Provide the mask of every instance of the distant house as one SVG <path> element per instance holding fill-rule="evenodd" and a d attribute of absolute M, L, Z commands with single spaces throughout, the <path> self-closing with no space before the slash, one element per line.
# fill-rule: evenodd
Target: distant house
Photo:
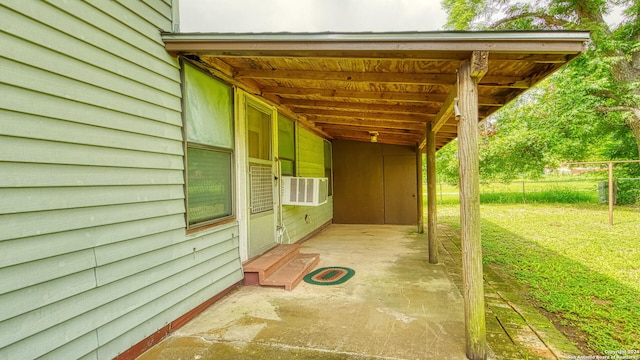
<path fill-rule="evenodd" d="M 351 223 L 421 224 L 422 220 L 421 172 L 417 172 L 429 122 L 438 148 L 457 136 L 457 103 L 453 103 L 457 66 L 476 50 L 495 50 L 500 64 L 480 92 L 480 116 L 486 116 L 581 52 L 584 33 L 499 35 L 429 34 L 299 35 L 211 36 L 202 42 L 175 34 L 176 0 L 114 1 L 40 1 L 6 0 L 0 4 L 0 88 L 0 359 L 126 358 L 175 329 L 243 280 L 242 263 L 277 244 L 303 240 L 332 222 Z M 327 201 L 317 206 L 284 206 L 280 192 L 284 176 L 328 178 Z M 170 47 L 194 44 L 208 48 L 179 49 Z M 278 72 L 277 64 L 291 68 Z"/>

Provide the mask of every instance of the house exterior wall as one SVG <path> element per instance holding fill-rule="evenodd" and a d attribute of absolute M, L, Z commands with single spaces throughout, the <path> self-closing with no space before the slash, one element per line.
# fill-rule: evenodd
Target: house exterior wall
<path fill-rule="evenodd" d="M 180 74 L 178 60 L 166 54 L 159 31 L 172 31 L 172 9 L 170 0 L 61 2 L 4 0 L 0 6 L 0 95 L 0 246 L 0 359 L 54 358 L 110 359 L 242 279 L 238 247 L 238 227 L 235 222 L 189 235 L 185 231 L 183 139 L 182 131 Z"/>
<path fill-rule="evenodd" d="M 287 233 L 284 237 L 284 242 L 295 242 L 310 234 L 326 223 L 332 220 L 333 216 L 333 196 L 329 196 L 328 202 L 323 205 L 315 207 L 301 206 L 283 206 L 283 220 Z M 320 137 L 303 128 L 299 127 L 297 133 L 297 156 L 296 160 L 297 176 L 304 177 L 325 177 L 324 168 L 324 140 Z"/>

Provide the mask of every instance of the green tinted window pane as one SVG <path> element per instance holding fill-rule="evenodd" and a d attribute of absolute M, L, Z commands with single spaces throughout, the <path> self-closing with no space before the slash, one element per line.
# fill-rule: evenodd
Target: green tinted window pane
<path fill-rule="evenodd" d="M 185 62 L 184 66 L 185 84 L 185 107 L 187 134 L 187 141 L 225 148 L 233 148 L 233 99 L 232 88 L 221 82 L 207 75 Z"/>
<path fill-rule="evenodd" d="M 278 151 L 281 158 L 291 159 L 291 160 L 295 159 L 295 135 L 294 122 L 286 117 L 279 115 L 278 120 Z"/>
<path fill-rule="evenodd" d="M 267 160 L 271 160 L 271 113 L 268 114 L 252 106 L 248 106 L 247 109 L 249 153 L 249 157 L 258 159 Z"/>
<path fill-rule="evenodd" d="M 190 225 L 213 220 L 232 215 L 232 193 L 231 170 L 231 153 L 195 148 L 187 148 L 187 166 L 188 172 L 187 189 L 188 216 Z"/>
<path fill-rule="evenodd" d="M 281 166 L 281 174 L 287 176 L 295 176 L 294 171 L 294 162 L 290 160 L 282 159 L 280 160 Z"/>

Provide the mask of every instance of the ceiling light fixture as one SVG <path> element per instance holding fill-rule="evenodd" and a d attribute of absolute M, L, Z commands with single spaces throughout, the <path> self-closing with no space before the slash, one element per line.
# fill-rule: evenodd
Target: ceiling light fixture
<path fill-rule="evenodd" d="M 374 131 L 370 131 L 369 134 L 371 137 L 371 141 L 372 143 L 376 143 L 379 135 L 379 132 Z"/>

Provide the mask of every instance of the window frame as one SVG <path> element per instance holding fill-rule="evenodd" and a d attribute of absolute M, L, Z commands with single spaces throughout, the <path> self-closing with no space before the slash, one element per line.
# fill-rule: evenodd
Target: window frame
<path fill-rule="evenodd" d="M 237 203 L 236 198 L 236 184 L 235 133 L 235 99 L 233 93 L 233 87 L 222 80 L 204 71 L 194 63 L 183 57 L 180 57 L 180 68 L 182 99 L 181 98 L 182 110 L 182 125 L 183 145 L 184 183 L 183 188 L 185 207 L 185 214 L 184 212 L 186 231 L 188 234 L 208 229 L 217 226 L 230 223 L 236 220 Z M 230 88 L 231 92 L 230 100 L 231 116 L 231 132 L 232 143 L 230 148 L 189 141 L 187 114 L 188 113 L 185 68 L 189 65 L 193 70 L 198 71 L 214 80 L 219 82 Z M 213 152 L 229 154 L 230 192 L 231 209 L 230 214 L 191 224 L 189 213 L 189 183 L 188 152 L 189 148 Z"/>
<path fill-rule="evenodd" d="M 296 177 L 298 168 L 297 159 L 297 147 L 298 143 L 297 138 L 297 122 L 282 114 L 278 111 L 278 158 L 280 162 L 280 168 L 281 176 L 289 176 Z M 293 150 L 293 158 L 283 157 L 280 151 L 280 145 L 281 141 L 280 136 L 280 120 L 281 116 L 285 120 L 291 122 L 293 130 L 292 138 Z M 292 174 L 286 174 L 282 173 L 282 160 L 291 161 L 292 165 Z"/>
<path fill-rule="evenodd" d="M 333 159 L 332 155 L 333 155 L 332 143 L 324 138 L 323 140 L 323 154 L 324 162 L 323 160 L 324 171 L 324 175 L 328 180 L 328 191 L 327 196 L 329 197 L 333 195 Z M 327 154 L 326 152 L 327 148 L 329 153 L 328 155 L 329 163 L 327 168 Z M 330 173 L 327 175 L 327 171 Z"/>

